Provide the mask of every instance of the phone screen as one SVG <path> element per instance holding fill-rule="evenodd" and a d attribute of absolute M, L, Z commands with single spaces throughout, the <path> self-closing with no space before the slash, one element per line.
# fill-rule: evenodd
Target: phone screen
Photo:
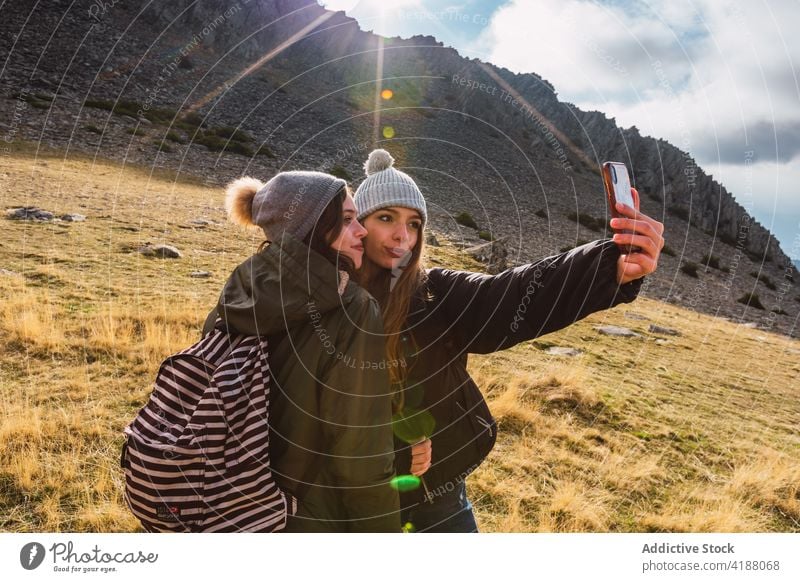
<path fill-rule="evenodd" d="M 614 195 L 617 201 L 631 207 L 635 207 L 632 195 L 630 181 L 625 164 L 613 163 L 610 166 L 611 177 L 614 188 Z"/>

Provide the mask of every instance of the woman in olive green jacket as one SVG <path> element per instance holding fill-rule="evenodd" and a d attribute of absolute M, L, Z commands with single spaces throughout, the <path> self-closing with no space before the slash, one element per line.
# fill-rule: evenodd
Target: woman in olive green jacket
<path fill-rule="evenodd" d="M 391 423 L 391 390 L 385 365 L 382 319 L 378 305 L 368 293 L 349 280 L 349 273 L 360 264 L 363 251 L 361 240 L 366 232 L 355 219 L 355 207 L 343 180 L 316 172 L 282 172 L 264 185 L 245 178 L 229 187 L 228 210 L 234 221 L 263 227 L 269 243 L 234 270 L 206 324 L 206 332 L 216 324 L 237 333 L 268 337 L 271 376 L 270 459 L 277 483 L 299 500 L 297 513 L 289 519 L 287 531 L 400 531 L 398 496 L 392 485 L 394 456 Z"/>

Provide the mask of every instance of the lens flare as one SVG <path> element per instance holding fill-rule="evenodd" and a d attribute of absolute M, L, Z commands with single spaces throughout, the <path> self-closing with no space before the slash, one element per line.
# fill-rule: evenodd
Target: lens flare
<path fill-rule="evenodd" d="M 421 480 L 416 476 L 408 474 L 409 475 L 401 475 L 394 477 L 390 483 L 393 488 L 400 492 L 407 492 L 419 488 Z"/>
<path fill-rule="evenodd" d="M 390 89 L 383 89 L 381 93 L 381 97 L 385 100 L 390 100 L 393 96 L 393 91 Z"/>
<path fill-rule="evenodd" d="M 393 138 L 395 135 L 395 131 L 393 127 L 389 126 L 384 126 L 382 132 L 384 138 L 389 139 Z"/>
<path fill-rule="evenodd" d="M 427 438 L 435 432 L 436 424 L 435 419 L 429 411 L 425 410 L 417 410 L 410 406 L 403 407 L 405 408 L 392 416 L 392 426 L 395 436 L 406 443 L 413 444 L 417 443 Z"/>

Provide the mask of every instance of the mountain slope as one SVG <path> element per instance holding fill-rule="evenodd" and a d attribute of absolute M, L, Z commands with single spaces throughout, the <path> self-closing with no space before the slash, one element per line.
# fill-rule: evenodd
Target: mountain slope
<path fill-rule="evenodd" d="M 203 175 L 210 186 L 247 172 L 265 176 L 282 169 L 311 168 L 335 172 L 357 183 L 368 150 L 385 146 L 418 181 L 431 203 L 432 226 L 467 247 L 480 243 L 479 231 L 458 226 L 454 218 L 464 211 L 473 216 L 485 237 L 501 238 L 512 264 L 530 260 L 607 234 L 605 201 L 596 167 L 607 158 L 626 162 L 642 195 L 643 210 L 665 222 L 668 250 L 644 291 L 649 296 L 796 335 L 800 275 L 773 237 L 683 152 L 664 141 L 640 136 L 636 128 L 622 129 L 600 112 L 586 112 L 558 100 L 555 87 L 535 74 L 517 74 L 477 60 L 466 59 L 430 37 L 382 38 L 364 31 L 342 13 L 332 13 L 307 0 L 177 2 L 152 4 L 140 1 L 100 4 L 88 1 L 39 3 L 24 1 L 4 6 L 1 45 L 8 58 L 0 76 L 2 119 L 7 137 L 90 151 L 101 156 Z M 758 294 L 763 310 L 737 302 L 750 294 Z M 391 89 L 391 98 L 379 97 L 382 89 Z"/>
<path fill-rule="evenodd" d="M 641 297 L 633 303 L 598 313 L 560 331 L 501 352 L 470 357 L 470 370 L 487 397 L 500 426 L 496 448 L 467 482 L 482 531 L 633 531 L 800 532 L 800 385 L 800 341 Z M 249 233 L 226 221 L 221 190 L 165 172 L 57 152 L 11 152 L 4 160 L 5 197 L 9 205 L 37 204 L 56 213 L 79 212 L 89 216 L 85 222 L 5 221 L 0 250 L 0 455 L 0 532 L 80 531 L 85 532 L 140 531 L 140 526 L 125 506 L 119 456 L 123 428 L 147 400 L 160 361 L 196 341 L 206 315 L 231 269 L 257 247 L 263 235 Z M 443 236 L 440 247 L 431 248 L 430 263 L 448 268 L 473 269 L 476 265 Z M 159 259 L 136 251 L 149 243 L 174 244 L 184 255 L 179 259 Z M 603 325 L 628 326 L 641 337 L 614 337 L 597 331 Z M 576 356 L 554 355 L 552 347 L 576 349 Z"/>

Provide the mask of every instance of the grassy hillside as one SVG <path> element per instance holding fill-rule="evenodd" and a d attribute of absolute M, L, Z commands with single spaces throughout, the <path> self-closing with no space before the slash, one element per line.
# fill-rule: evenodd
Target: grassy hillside
<path fill-rule="evenodd" d="M 471 367 L 502 427 L 497 448 L 468 483 L 483 531 L 800 531 L 800 342 L 642 298 L 636 303 L 598 314 L 563 331 L 498 354 L 472 358 Z M 3 208 L 35 206 L 55 213 L 84 213 L 88 221 L 43 223 L 3 220 L 0 254 L 0 531 L 136 531 L 137 523 L 122 504 L 118 456 L 122 429 L 147 398 L 157 364 L 167 355 L 192 343 L 230 268 L 253 251 L 262 237 L 225 223 L 221 191 L 181 177 L 77 157 L 65 161 L 54 153 L 36 156 L 22 148 L 6 156 L 0 175 Z M 432 264 L 477 268 L 450 244 L 429 250 Z M 136 250 L 147 243 L 175 245 L 184 257 L 174 260 L 147 257 Z M 598 324 L 621 324 L 641 333 L 642 338 L 614 338 L 597 333 Z M 550 356 L 544 349 L 553 345 L 582 349 L 578 357 Z M 681 330 L 679 337 L 648 332 L 650 323 Z M 207 279 L 191 276 L 194 271 L 208 271 Z"/>

